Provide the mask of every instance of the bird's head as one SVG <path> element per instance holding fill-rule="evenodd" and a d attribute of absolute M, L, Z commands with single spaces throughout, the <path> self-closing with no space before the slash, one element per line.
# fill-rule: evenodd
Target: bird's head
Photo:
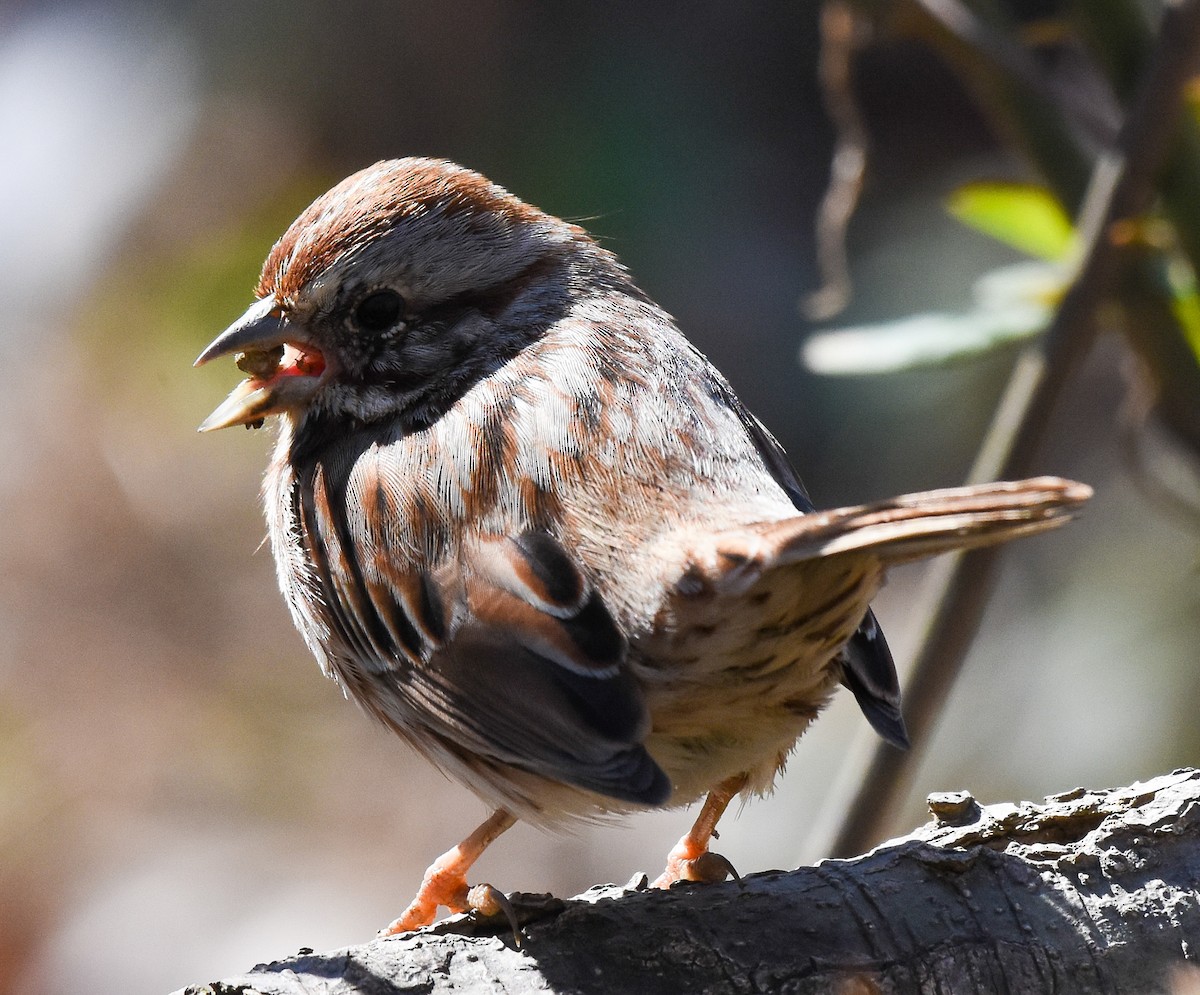
<path fill-rule="evenodd" d="M 564 311 L 571 291 L 570 261 L 581 253 L 607 257 L 581 230 L 528 205 L 478 174 L 443 160 L 408 158 L 381 162 L 348 177 L 305 209 L 273 247 L 266 260 L 253 305 L 202 352 L 196 365 L 233 353 L 246 378 L 200 427 L 201 432 L 242 424 L 254 427 L 273 414 L 301 415 L 311 409 L 364 422 L 435 404 L 513 355 Z"/>

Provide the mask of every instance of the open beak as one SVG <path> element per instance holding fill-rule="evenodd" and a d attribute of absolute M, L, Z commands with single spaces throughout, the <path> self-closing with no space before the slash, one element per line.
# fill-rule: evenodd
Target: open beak
<path fill-rule="evenodd" d="M 319 350 L 304 341 L 303 330 L 282 315 L 272 298 L 268 297 L 255 303 L 200 354 L 194 365 L 199 366 L 221 356 L 238 353 L 238 366 L 250 374 L 199 427 L 198 431 L 205 432 L 240 424 L 257 428 L 266 417 L 302 406 L 311 400 L 324 380 L 325 360 Z"/>

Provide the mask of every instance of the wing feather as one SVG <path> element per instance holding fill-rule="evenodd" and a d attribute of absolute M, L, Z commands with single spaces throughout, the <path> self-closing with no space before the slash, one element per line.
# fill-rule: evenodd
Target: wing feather
<path fill-rule="evenodd" d="M 624 802 L 659 805 L 671 797 L 671 783 L 643 746 L 651 721 L 639 686 L 627 668 L 627 641 L 598 592 L 561 544 L 548 533 L 529 530 L 510 536 L 490 536 L 460 547 L 454 557 L 425 572 L 368 528 L 352 527 L 346 483 L 318 466 L 301 481 L 301 532 L 316 573 L 319 597 L 329 622 L 332 668 L 358 701 L 439 762 L 474 766 L 507 765 Z M 390 674 L 393 695 L 380 695 L 375 681 Z M 502 778 L 495 779 L 496 791 L 510 790 Z"/>

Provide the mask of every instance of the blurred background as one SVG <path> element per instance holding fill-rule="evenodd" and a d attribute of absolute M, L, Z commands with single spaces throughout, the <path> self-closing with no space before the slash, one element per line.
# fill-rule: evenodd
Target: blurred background
<path fill-rule="evenodd" d="M 852 86 L 869 135 L 870 165 L 846 242 L 854 293 L 845 312 L 814 324 L 800 304 L 820 284 L 814 231 L 836 133 L 818 80 L 819 10 L 816 4 L 460 2 L 26 2 L 0 6 L 0 442 L 0 992 L 167 991 L 296 952 L 362 942 L 402 910 L 429 861 L 483 819 L 484 806 L 373 726 L 318 673 L 277 592 L 257 496 L 272 432 L 196 435 L 195 428 L 239 378 L 230 362 L 192 370 L 197 352 L 246 306 L 268 247 L 309 201 L 346 174 L 383 157 L 441 155 L 471 166 L 548 211 L 581 221 L 622 259 L 786 445 L 819 506 L 962 482 L 1019 348 L 1016 343 L 884 375 L 820 375 L 802 365 L 800 347 L 816 330 L 971 310 L 975 280 L 1024 257 L 948 216 L 944 201 L 969 180 L 1039 180 L 1027 157 L 928 39 L 894 21 L 857 40 Z M 1078 523 L 1012 549 L 965 673 L 932 740 L 898 833 L 922 823 L 927 792 L 969 787 L 984 802 L 1034 798 L 1078 785 L 1113 786 L 1198 761 L 1196 522 L 1147 497 L 1144 467 L 1123 458 L 1120 416 L 1138 372 L 1123 339 L 1102 336 L 1056 412 L 1038 469 L 1091 482 L 1098 494 Z M 518 825 L 487 853 L 476 874 L 501 888 L 572 895 L 593 884 L 656 871 L 692 815 L 674 811 L 555 838 Z M 844 694 L 800 744 L 775 794 L 722 823 L 721 849 L 743 873 L 798 863 L 862 718 Z M 922 568 L 896 572 L 876 606 L 902 670 L 913 651 Z M 1194 496 L 1194 457 L 1151 422 L 1140 439 L 1157 479 Z M 1054 5 L 1029 3 L 1007 10 L 1016 24 L 1041 25 Z"/>

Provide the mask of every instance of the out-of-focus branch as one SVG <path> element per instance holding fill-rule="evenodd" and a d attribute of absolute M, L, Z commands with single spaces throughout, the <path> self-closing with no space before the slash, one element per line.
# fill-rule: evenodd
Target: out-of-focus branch
<path fill-rule="evenodd" d="M 1061 109 L 1064 116 L 1083 128 L 1102 147 L 1111 147 L 1117 139 L 1120 122 L 1118 110 L 1109 103 L 1098 102 L 1076 88 L 1069 86 L 1058 86 L 1041 68 L 1028 50 L 1004 34 L 991 28 L 960 0 L 912 0 L 917 6 L 974 52 L 978 53 L 1028 89 Z"/>
<path fill-rule="evenodd" d="M 853 60 L 867 33 L 867 21 L 846 0 L 827 0 L 821 11 L 821 46 L 818 72 L 826 108 L 836 132 L 828 187 L 818 212 L 816 230 L 817 262 L 823 285 L 801 301 L 801 311 L 812 321 L 827 320 L 844 309 L 850 297 L 851 287 L 845 244 L 847 227 L 858 202 L 867 160 L 867 133 L 854 95 L 852 78 Z"/>
<path fill-rule="evenodd" d="M 1157 391 L 1146 372 L 1140 366 L 1127 372 L 1127 387 L 1124 401 L 1118 415 L 1118 439 L 1124 467 L 1142 495 L 1151 506 L 1173 517 L 1191 529 L 1200 531 L 1200 500 L 1167 481 L 1154 467 L 1148 440 L 1154 435 L 1155 409 L 1158 402 Z M 1193 463 L 1191 475 L 1195 480 L 1196 468 Z"/>
<path fill-rule="evenodd" d="M 1086 186 L 1085 152 L 1073 124 L 1085 126 L 1085 132 L 1108 148 L 1114 143 L 1103 140 L 1106 124 L 1117 111 L 1114 97 L 1132 103 L 1156 45 L 1155 33 L 1142 5 L 1132 0 L 1075 0 L 1072 21 L 1085 35 L 1093 61 L 1107 73 L 1107 80 L 1075 90 L 1048 79 L 1011 38 L 1016 30 L 997 5 L 978 0 L 910 0 L 896 8 L 907 13 L 904 25 L 909 32 L 930 40 L 950 61 L 1015 145 L 1023 149 L 1063 203 L 1078 212 Z M 1130 251 L 1140 250 L 1141 262 L 1126 269 L 1128 280 L 1122 289 L 1126 335 L 1156 386 L 1155 411 L 1161 422 L 1194 451 L 1200 450 L 1200 363 L 1182 334 L 1163 272 L 1163 254 L 1158 248 L 1139 246 L 1135 239 Z M 1171 222 L 1178 249 L 1200 274 L 1200 123 L 1194 115 L 1184 115 L 1157 184 L 1161 208 Z M 1096 106 L 1090 125 L 1084 108 Z"/>
<path fill-rule="evenodd" d="M 1200 363 L 1184 336 L 1177 332 L 1178 322 L 1171 311 L 1162 251 L 1137 243 L 1136 233 L 1131 249 L 1140 253 L 1141 261 L 1126 289 L 1130 319 L 1124 324 L 1128 340 L 1142 360 L 1155 388 L 1153 406 L 1160 421 L 1195 452 L 1200 452 Z M 1106 67 L 1118 93 L 1126 98 L 1135 91 L 1138 66 L 1144 64 L 1155 40 L 1139 6 L 1123 0 L 1080 0 L 1073 5 L 1076 17 L 1098 58 Z M 1188 261 L 1194 273 L 1200 274 L 1200 125 L 1194 113 L 1183 116 L 1176 142 L 1168 154 L 1158 186 L 1163 214 L 1170 220 L 1178 250 Z"/>
<path fill-rule="evenodd" d="M 992 58 L 992 47 L 981 50 L 971 43 L 970 36 L 957 30 L 957 26 L 937 16 L 920 0 L 911 0 L 894 5 L 896 29 L 925 42 L 947 60 L 1007 143 L 1026 154 L 1070 213 L 1078 213 L 1088 188 L 1093 156 L 1084 150 L 1058 103 L 1046 100 L 1040 89 L 1011 74 L 1002 60 Z M 1016 30 L 995 5 L 989 5 L 984 27 L 989 33 L 1000 34 Z M 984 12 L 972 10 L 973 19 L 984 20 Z M 1105 147 L 1115 148 L 1115 140 Z"/>
<path fill-rule="evenodd" d="M 1094 340 L 1097 310 L 1117 286 L 1125 258 L 1124 244 L 1112 236 L 1120 224 L 1136 218 L 1148 210 L 1181 113 L 1184 84 L 1200 63 L 1200 0 L 1184 0 L 1168 7 L 1141 92 L 1122 132 L 1117 160 L 1102 160 L 1093 177 L 1090 200 L 1101 204 L 1100 223 L 1092 228 L 1078 277 L 1068 290 L 1043 341 L 1022 354 L 972 474 L 972 480 L 1028 475 L 1050 422 L 1051 411 L 1069 377 Z M 828 807 L 825 833 L 837 827 L 831 838 L 813 840 L 813 849 L 839 857 L 858 853 L 887 834 L 913 780 L 920 745 L 927 742 L 980 621 L 998 562 L 995 549 L 944 558 L 929 579 L 933 589 L 922 603 L 931 605 L 920 650 L 908 679 L 906 721 L 916 748 L 908 755 L 878 745 L 864 768 L 843 772 L 842 784 L 859 785 L 855 793 Z M 851 753 L 859 764 L 868 751 L 860 747 Z"/>

